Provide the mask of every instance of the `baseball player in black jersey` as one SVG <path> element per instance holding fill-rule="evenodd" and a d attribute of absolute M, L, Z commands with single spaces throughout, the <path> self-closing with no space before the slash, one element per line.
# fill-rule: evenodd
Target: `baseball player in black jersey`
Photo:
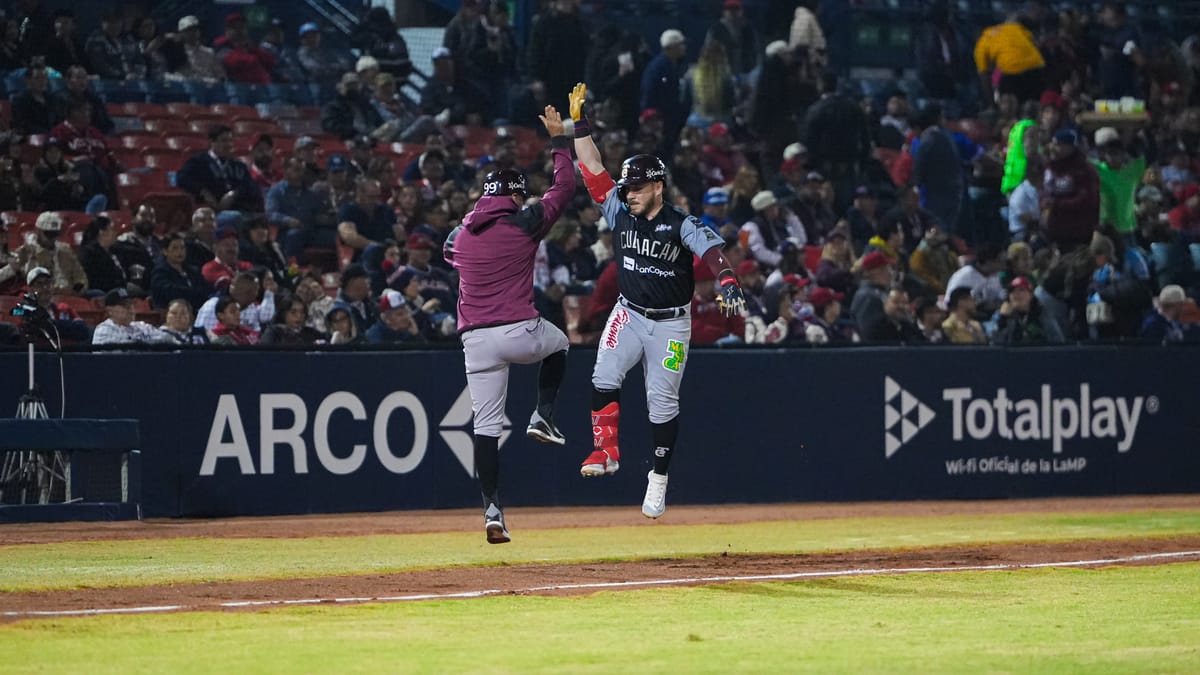
<path fill-rule="evenodd" d="M 668 172 L 660 159 L 651 155 L 636 155 L 625 160 L 617 183 L 606 173 L 599 152 L 591 138 L 589 122 L 583 111 L 587 85 L 578 84 L 570 94 L 570 111 L 575 123 L 575 149 L 586 186 L 611 226 L 620 295 L 602 333 L 593 374 L 592 424 L 594 449 L 580 469 L 584 477 L 609 475 L 619 469 L 618 431 L 619 393 L 626 373 L 639 362 L 643 365 L 649 417 L 653 428 L 654 462 L 642 507 L 643 515 L 656 519 L 664 513 L 668 471 L 678 433 L 679 389 L 687 358 L 691 330 L 690 305 L 694 289 L 693 256 L 701 257 L 721 282 L 718 303 L 726 316 L 740 312 L 745 302 L 732 266 L 721 253 L 724 240 L 694 217 L 664 202 Z"/>

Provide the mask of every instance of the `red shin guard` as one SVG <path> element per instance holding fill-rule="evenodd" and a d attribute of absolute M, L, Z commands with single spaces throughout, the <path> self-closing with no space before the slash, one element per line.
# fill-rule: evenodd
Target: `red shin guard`
<path fill-rule="evenodd" d="M 611 402 L 599 411 L 592 411 L 592 425 L 594 450 L 606 452 L 612 460 L 619 459 L 618 442 L 619 410 L 619 402 Z"/>

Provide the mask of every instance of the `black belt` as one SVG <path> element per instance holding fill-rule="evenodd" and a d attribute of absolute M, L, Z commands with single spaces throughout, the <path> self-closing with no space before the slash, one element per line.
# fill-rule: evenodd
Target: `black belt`
<path fill-rule="evenodd" d="M 674 319 L 686 316 L 688 311 L 688 307 L 679 307 L 663 309 L 646 308 L 636 304 L 623 297 L 620 300 L 620 304 L 642 315 L 651 320 L 657 321 Z"/>

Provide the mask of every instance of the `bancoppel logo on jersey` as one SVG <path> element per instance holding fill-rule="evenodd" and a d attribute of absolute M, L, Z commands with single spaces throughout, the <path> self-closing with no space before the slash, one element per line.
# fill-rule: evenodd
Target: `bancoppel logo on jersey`
<path fill-rule="evenodd" d="M 662 223 L 655 227 L 655 233 L 659 232 L 670 231 L 672 228 L 672 226 L 666 223 Z"/>
<path fill-rule="evenodd" d="M 1117 452 L 1126 453 L 1132 448 L 1143 413 L 1157 414 L 1161 401 L 1155 396 L 1095 396 L 1089 383 L 1080 383 L 1077 389 L 1055 391 L 1050 384 L 1039 385 L 1036 396 L 1025 398 L 1011 397 L 1007 389 L 1000 387 L 990 394 L 977 393 L 969 387 L 949 387 L 942 390 L 943 412 L 949 412 L 951 437 L 955 442 L 999 440 L 1018 442 L 1048 442 L 1054 454 L 1063 453 L 1066 442 L 1091 439 L 1113 439 Z M 885 456 L 890 458 L 933 421 L 938 412 L 886 375 L 884 382 L 885 405 L 884 410 Z"/>
<path fill-rule="evenodd" d="M 627 270 L 634 271 L 641 274 L 651 275 L 666 278 L 673 278 L 677 275 L 674 270 L 666 270 L 650 265 L 638 265 L 632 257 L 627 256 L 623 256 L 623 267 Z"/>

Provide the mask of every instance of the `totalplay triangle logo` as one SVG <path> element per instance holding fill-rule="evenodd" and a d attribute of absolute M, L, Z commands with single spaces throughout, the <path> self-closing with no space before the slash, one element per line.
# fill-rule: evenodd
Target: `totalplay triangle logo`
<path fill-rule="evenodd" d="M 893 455 L 934 419 L 935 413 L 928 407 L 890 377 L 885 376 L 885 407 L 884 411 L 885 433 L 885 457 L 889 458 Z"/>

